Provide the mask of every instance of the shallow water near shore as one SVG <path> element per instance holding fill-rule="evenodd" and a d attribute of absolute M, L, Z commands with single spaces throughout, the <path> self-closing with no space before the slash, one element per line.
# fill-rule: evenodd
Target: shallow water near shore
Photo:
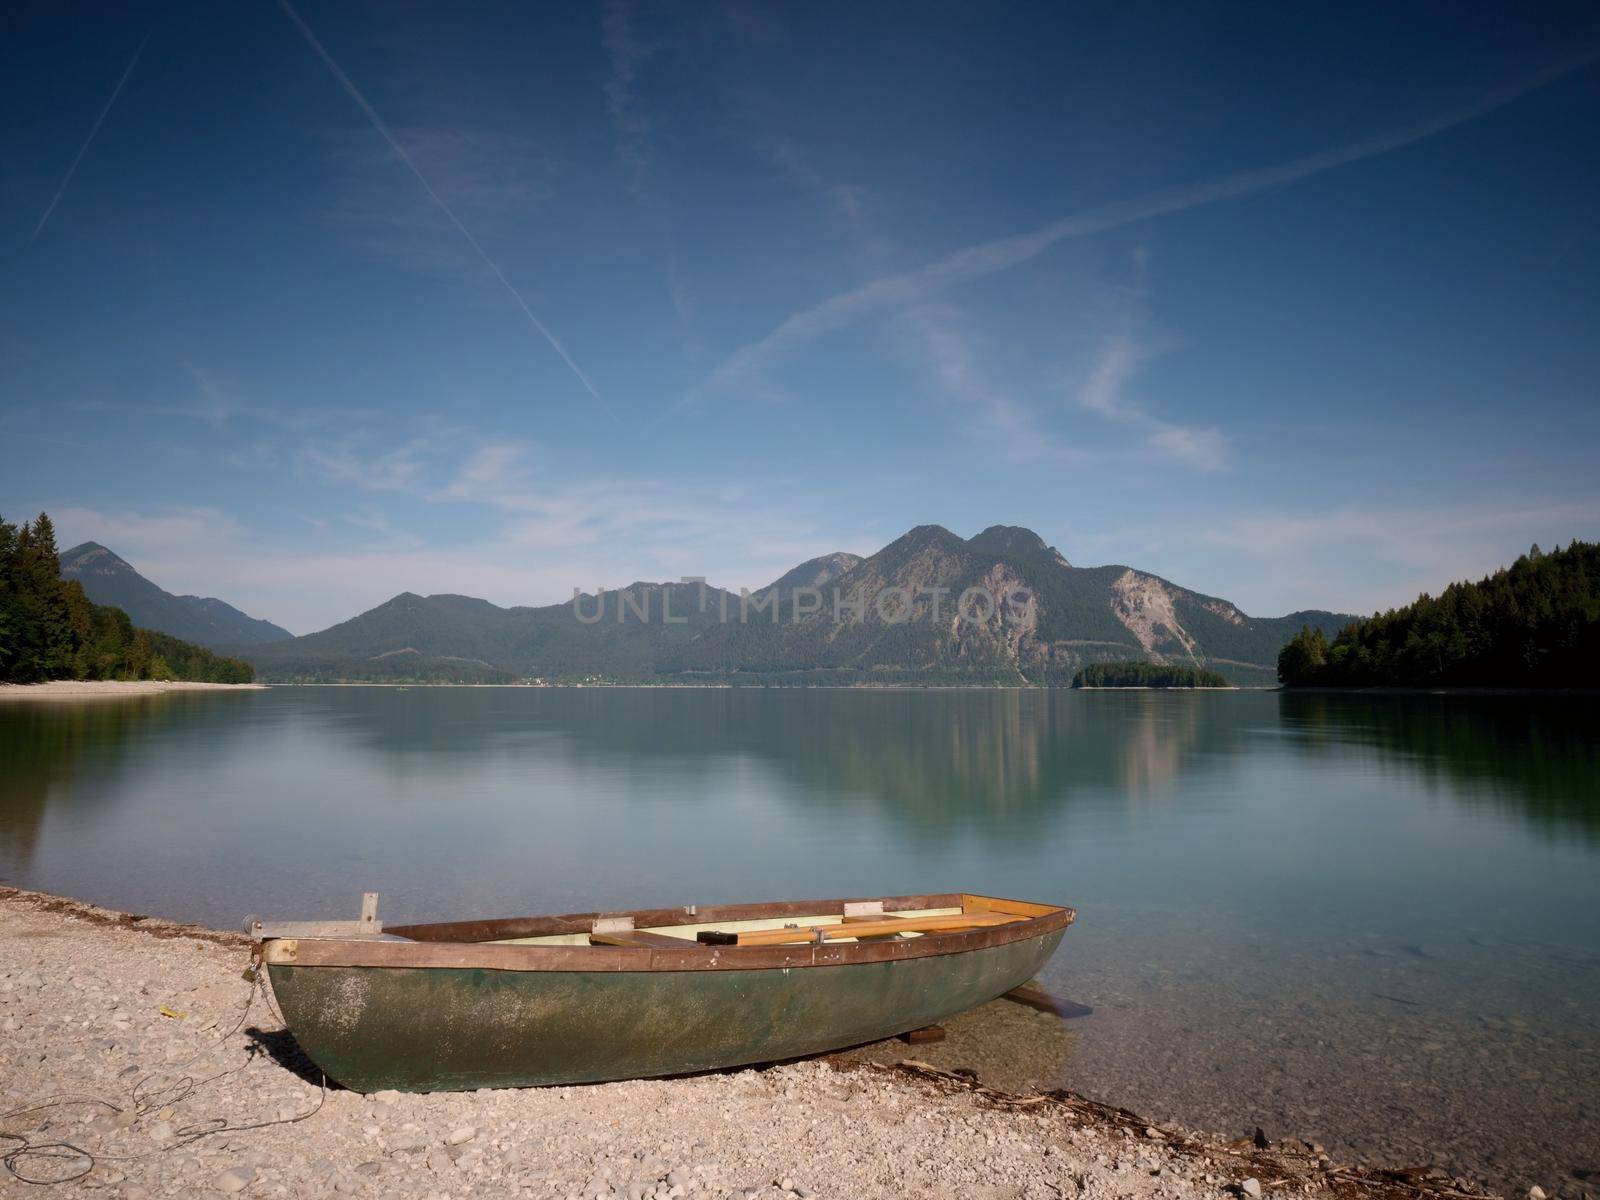
<path fill-rule="evenodd" d="M 1343 1155 L 1440 1164 L 1519 1192 L 1535 1182 L 1560 1195 L 1600 1190 L 1600 751 L 1594 699 L 1117 692 L 283 688 L 265 691 L 0 707 L 0 880 L 126 909 L 233 928 L 247 912 L 282 917 L 353 917 L 360 890 L 378 890 L 389 922 L 651 905 L 965 889 L 1076 904 L 1081 914 L 1043 978 L 1056 993 L 1095 1009 L 1063 1025 L 1018 1022 L 1014 1063 L 972 1062 L 982 1072 L 1061 1085 L 1160 1118 L 1230 1132 L 1306 1136 Z"/>

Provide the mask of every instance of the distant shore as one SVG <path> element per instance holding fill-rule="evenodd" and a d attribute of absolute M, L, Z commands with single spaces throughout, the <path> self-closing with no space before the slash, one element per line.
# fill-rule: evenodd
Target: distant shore
<path fill-rule="evenodd" d="M 1600 688 L 1469 687 L 1355 686 L 1346 687 L 1318 685 L 1314 686 L 1281 686 L 1277 689 L 1289 695 L 1385 696 L 1433 696 L 1456 697 L 1500 696 L 1563 697 L 1569 696 L 1586 697 L 1600 696 Z"/>
<path fill-rule="evenodd" d="M 544 690 L 597 690 L 601 689 L 706 690 L 839 691 L 1019 691 L 1023 692 L 1122 691 L 1282 691 L 1279 685 L 1236 684 L 1225 687 L 1172 687 L 1148 685 L 1120 687 L 1074 687 L 1068 684 L 959 683 L 941 684 L 894 683 L 814 684 L 701 683 L 653 683 L 631 682 L 605 683 L 487 683 L 351 681 L 303 682 L 273 681 L 253 686 L 288 687 L 414 689 L 430 688 Z"/>
<path fill-rule="evenodd" d="M 258 683 L 241 684 L 177 681 L 104 681 L 56 680 L 34 684 L 0 684 L 0 701 L 71 700 L 130 697 L 194 691 L 229 691 L 264 690 L 267 685 Z"/>
<path fill-rule="evenodd" d="M 1069 690 L 1084 691 L 1228 691 L 1243 690 L 1243 685 L 1080 685 Z M 1256 690 L 1274 690 L 1264 687 Z"/>

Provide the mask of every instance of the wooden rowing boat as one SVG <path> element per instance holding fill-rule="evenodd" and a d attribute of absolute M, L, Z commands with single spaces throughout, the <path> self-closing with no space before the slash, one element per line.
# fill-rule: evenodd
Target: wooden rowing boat
<path fill-rule="evenodd" d="M 426 1091 L 577 1083 L 678 1074 L 793 1058 L 894 1036 L 987 1002 L 1034 977 L 1076 915 L 1070 908 L 967 894 L 932 895 L 645 910 L 405 926 L 383 930 L 370 894 L 359 922 L 270 924 L 248 921 L 282 1014 L 306 1055 L 331 1078 L 356 1091 Z"/>

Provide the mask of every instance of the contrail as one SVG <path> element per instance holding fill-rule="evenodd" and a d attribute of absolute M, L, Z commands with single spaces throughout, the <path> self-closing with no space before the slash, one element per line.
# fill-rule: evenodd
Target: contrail
<path fill-rule="evenodd" d="M 288 0 L 279 0 L 280 6 L 344 89 L 415 177 L 427 194 L 454 226 L 498 280 L 530 323 L 557 353 L 589 393 L 613 421 L 621 422 L 615 413 L 599 394 L 589 378 L 547 326 L 535 315 L 523 297 L 424 175 L 367 99 L 335 61 Z"/>
<path fill-rule="evenodd" d="M 141 57 L 149 38 L 147 33 L 136 50 L 108 100 L 94 122 L 88 135 L 71 164 L 65 176 L 29 239 L 30 243 L 38 236 L 53 213 L 102 124 L 111 110 Z"/>
<path fill-rule="evenodd" d="M 882 278 L 829 298 L 787 318 L 763 338 L 732 353 L 707 379 L 668 410 L 673 413 L 703 398 L 707 392 L 734 387 L 809 341 L 867 315 L 921 301 L 941 290 L 983 278 L 1030 260 L 1061 242 L 1200 207 L 1264 192 L 1349 164 L 1391 152 L 1455 128 L 1600 61 L 1600 49 L 1590 46 L 1533 74 L 1489 92 L 1474 103 L 1367 138 L 1326 149 L 1276 165 L 1240 171 L 1196 184 L 1151 193 L 1125 202 L 1066 216 L 1027 233 L 1002 237 L 960 249 L 911 272 Z"/>

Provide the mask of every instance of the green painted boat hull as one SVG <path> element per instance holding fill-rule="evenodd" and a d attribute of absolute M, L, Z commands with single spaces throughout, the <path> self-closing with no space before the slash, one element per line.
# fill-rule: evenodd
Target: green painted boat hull
<path fill-rule="evenodd" d="M 355 1091 L 431 1091 L 569 1084 L 671 1075 L 800 1057 L 872 1041 L 924 1026 L 987 1002 L 1034 977 L 1056 948 L 1063 929 L 1036 937 L 955 953 L 877 962 L 788 968 L 661 971 L 526 971 L 444 967 L 371 967 L 270 964 L 267 969 L 280 1009 L 303 1050 L 330 1078 Z"/>

